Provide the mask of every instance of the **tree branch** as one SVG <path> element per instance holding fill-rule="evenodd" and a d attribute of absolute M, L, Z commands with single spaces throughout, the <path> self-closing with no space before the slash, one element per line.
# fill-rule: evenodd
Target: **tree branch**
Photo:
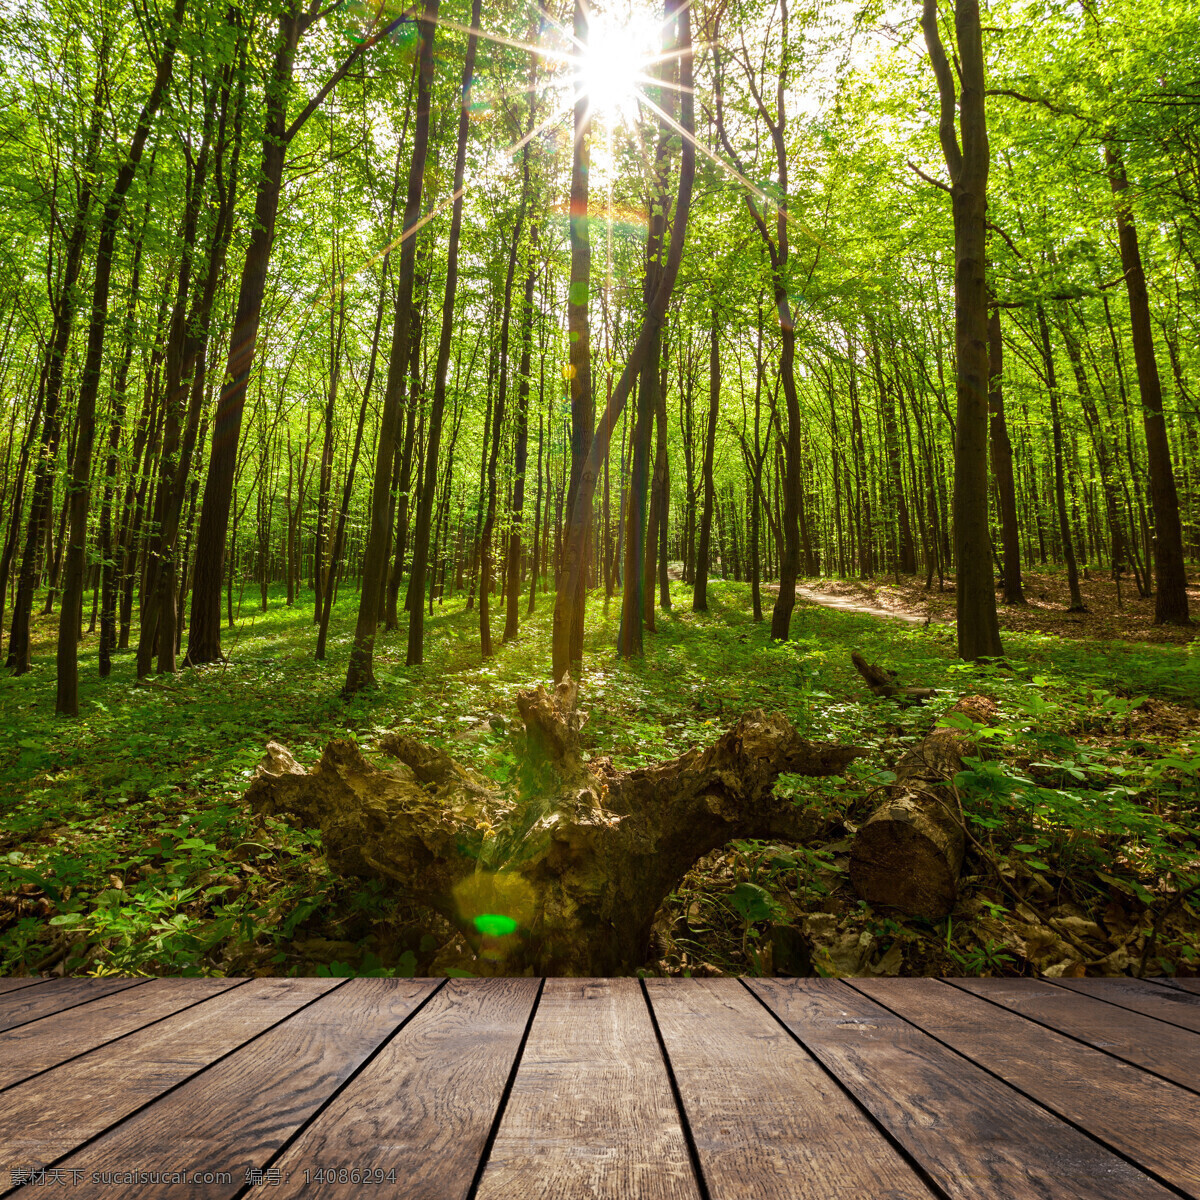
<path fill-rule="evenodd" d="M 962 169 L 962 154 L 958 140 L 955 121 L 956 93 L 953 74 L 942 42 L 938 25 L 936 0 L 923 0 L 922 16 L 920 22 L 925 38 L 938 88 L 940 102 L 939 137 L 947 163 L 952 183 L 957 182 Z"/>

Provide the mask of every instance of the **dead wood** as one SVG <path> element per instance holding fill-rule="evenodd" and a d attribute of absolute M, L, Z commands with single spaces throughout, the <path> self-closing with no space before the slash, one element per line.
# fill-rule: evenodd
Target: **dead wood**
<path fill-rule="evenodd" d="M 256 813 L 287 816 L 307 827 L 319 827 L 331 867 L 342 874 L 389 879 L 405 898 L 439 912 L 462 930 L 477 955 L 476 973 L 602 976 L 631 973 L 647 960 L 654 914 L 698 858 L 738 837 L 803 842 L 824 833 L 834 822 L 773 793 L 779 774 L 826 775 L 839 773 L 862 752 L 856 748 L 804 741 L 785 716 L 750 710 L 713 744 L 650 767 L 618 772 L 607 758 L 582 759 L 577 687 L 567 680 L 551 693 L 540 687 L 517 698 L 526 726 L 530 764 L 517 796 L 501 792 L 442 752 L 401 734 L 386 736 L 379 749 L 404 764 L 391 770 L 371 764 L 353 741 L 334 739 L 310 773 L 303 770 L 285 748 L 272 742 L 246 795 Z"/>
<path fill-rule="evenodd" d="M 941 725 L 899 759 L 895 766 L 896 780 L 884 790 L 884 800 L 860 828 L 850 851 L 850 882 L 859 896 L 870 904 L 895 907 L 909 914 L 935 920 L 945 916 L 955 903 L 964 850 L 962 814 L 951 780 L 963 769 L 963 757 L 976 749 L 967 731 Z M 986 697 L 965 697 L 950 710 L 978 723 L 988 723 L 995 717 L 996 705 Z"/>
<path fill-rule="evenodd" d="M 920 701 L 930 698 L 936 694 L 936 688 L 905 687 L 896 683 L 897 676 L 895 672 L 867 662 L 859 652 L 855 651 L 851 654 L 852 663 L 863 678 L 874 695 L 884 697 L 898 697 Z"/>

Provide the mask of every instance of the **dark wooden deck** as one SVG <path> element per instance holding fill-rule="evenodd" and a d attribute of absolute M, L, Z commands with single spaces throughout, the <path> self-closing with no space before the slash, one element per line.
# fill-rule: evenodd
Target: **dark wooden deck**
<path fill-rule="evenodd" d="M 287 1196 L 465 1198 L 747 1198 L 1101 1198 L 1200 1196 L 1200 985 L 1197 981 L 1073 980 L 536 980 L 0 980 L 0 1190 L 105 1197 Z"/>

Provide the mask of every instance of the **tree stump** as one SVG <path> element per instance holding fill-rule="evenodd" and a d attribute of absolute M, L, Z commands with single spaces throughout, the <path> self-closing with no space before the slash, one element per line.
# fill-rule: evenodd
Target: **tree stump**
<path fill-rule="evenodd" d="M 859 829 L 851 849 L 849 872 L 851 883 L 858 895 L 869 903 L 897 908 L 909 914 L 935 920 L 945 916 L 955 903 L 964 850 L 961 809 L 950 781 L 963 769 L 962 756 L 971 754 L 975 747 L 966 731 L 940 726 L 901 757 L 895 765 L 896 781 L 886 788 L 883 802 Z M 979 723 L 989 723 L 996 714 L 995 702 L 980 696 L 963 697 L 951 710 Z"/>
<path fill-rule="evenodd" d="M 384 736 L 379 749 L 404 764 L 390 771 L 370 764 L 353 741 L 330 740 L 318 765 L 307 773 L 282 746 L 272 742 L 246 795 L 255 813 L 288 816 L 320 831 L 331 867 L 342 874 L 388 879 L 407 899 L 442 914 L 462 931 L 478 957 L 477 973 L 606 976 L 632 973 L 647 960 L 653 919 L 662 902 L 699 858 L 738 837 L 802 842 L 823 834 L 834 822 L 772 792 L 779 774 L 829 775 L 841 772 L 862 750 L 804 741 L 784 716 L 751 710 L 713 744 L 650 767 L 618 772 L 607 758 L 582 759 L 577 688 L 568 678 L 551 693 L 540 687 L 517 697 L 528 743 L 529 759 L 516 795 L 503 793 L 444 753 L 399 733 Z"/>

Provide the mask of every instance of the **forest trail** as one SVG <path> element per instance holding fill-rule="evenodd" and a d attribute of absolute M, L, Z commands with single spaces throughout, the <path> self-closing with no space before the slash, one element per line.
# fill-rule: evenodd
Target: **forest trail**
<path fill-rule="evenodd" d="M 818 591 L 798 585 L 796 589 L 797 598 L 812 603 L 843 612 L 863 614 L 900 620 L 912 624 L 925 626 L 930 623 L 930 617 L 900 609 L 891 609 L 860 601 L 847 596 Z"/>
<path fill-rule="evenodd" d="M 839 611 L 897 619 L 913 625 L 929 625 L 929 617 L 905 609 L 889 608 L 854 597 L 825 591 L 821 591 L 797 585 L 796 590 L 797 599 Z M 671 563 L 668 569 L 669 577 L 675 581 L 682 581 L 682 563 Z M 774 596 L 778 590 L 778 584 L 762 584 L 762 593 Z M 713 580 L 719 581 L 720 577 L 712 576 Z"/>

